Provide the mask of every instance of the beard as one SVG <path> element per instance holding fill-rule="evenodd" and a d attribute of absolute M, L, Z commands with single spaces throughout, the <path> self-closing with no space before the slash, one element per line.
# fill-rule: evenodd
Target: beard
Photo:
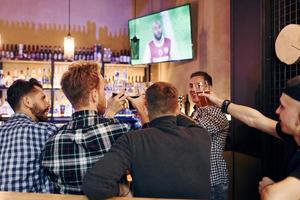
<path fill-rule="evenodd" d="M 162 37 L 162 33 L 157 33 L 159 34 L 154 34 L 155 39 L 158 41 L 160 41 Z"/>
<path fill-rule="evenodd" d="M 49 119 L 48 118 L 47 113 L 48 115 L 49 108 L 44 109 L 40 108 L 37 104 L 34 104 L 32 109 L 31 107 L 30 109 L 32 113 L 38 120 L 38 121 L 45 122 Z"/>

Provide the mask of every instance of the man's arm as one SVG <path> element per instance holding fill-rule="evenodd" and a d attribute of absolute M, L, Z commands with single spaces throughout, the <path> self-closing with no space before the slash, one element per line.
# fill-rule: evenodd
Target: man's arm
<path fill-rule="evenodd" d="M 136 98 L 132 98 L 128 96 L 127 99 L 132 102 L 133 107 L 137 110 L 139 117 L 141 120 L 141 122 L 143 125 L 149 122 L 150 121 L 149 119 L 148 112 L 146 106 L 146 102 L 145 95 L 141 95 L 140 97 Z"/>
<path fill-rule="evenodd" d="M 273 184 L 271 184 L 263 188 L 261 194 L 261 199 L 264 200 L 280 200 L 284 199 L 293 200 L 299 200 L 300 198 L 300 180 L 294 177 L 288 176 L 290 177 L 288 177 L 281 181 Z"/>
<path fill-rule="evenodd" d="M 263 114 L 256 110 L 252 108 L 246 106 L 240 105 L 234 103 L 230 103 L 228 107 L 227 112 L 237 119 L 251 127 L 258 129 L 271 135 L 275 137 L 280 138 L 276 131 L 276 127 L 277 121 L 271 119 L 263 115 Z M 209 94 L 203 94 L 203 95 L 208 97 L 210 101 L 214 103 L 217 106 L 221 108 L 224 100 L 219 98 L 212 92 Z"/>
<path fill-rule="evenodd" d="M 88 196 L 90 200 L 103 199 L 114 196 L 119 196 L 120 194 L 119 183 L 120 178 L 126 173 L 126 171 L 130 169 L 131 157 L 129 148 L 128 139 L 126 135 L 124 135 L 118 139 L 109 152 L 104 155 L 104 157 L 99 160 L 92 168 L 88 170 L 84 178 L 83 183 L 83 189 L 84 193 Z"/>

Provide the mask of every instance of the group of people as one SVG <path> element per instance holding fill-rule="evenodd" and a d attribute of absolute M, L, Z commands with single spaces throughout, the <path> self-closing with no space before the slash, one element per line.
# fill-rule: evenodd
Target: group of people
<path fill-rule="evenodd" d="M 172 84 L 164 82 L 156 82 L 148 88 L 145 94 L 135 99 L 129 98 L 122 93 L 110 98 L 106 103 L 104 87 L 105 82 L 100 73 L 100 69 L 97 63 L 80 61 L 71 64 L 61 79 L 62 90 L 75 110 L 70 121 L 59 128 L 50 123 L 46 122 L 50 105 L 40 83 L 34 79 L 15 81 L 7 91 L 7 99 L 15 114 L 0 127 L 0 191 L 38 192 L 72 194 L 85 194 L 91 199 L 101 199 L 114 196 L 124 196 L 197 199 L 228 199 L 228 186 L 229 182 L 227 169 L 223 154 L 225 143 L 229 130 L 229 125 L 225 113 L 229 113 L 234 117 L 249 125 L 288 142 L 293 150 L 293 156 L 290 160 L 287 178 L 277 183 L 266 177 L 258 184 L 262 199 L 299 199 L 300 177 L 300 157 L 299 153 L 300 137 L 300 91 L 300 76 L 293 79 L 289 82 L 281 97 L 281 104 L 276 112 L 281 116 L 279 123 L 264 116 L 256 110 L 220 99 L 212 91 L 213 82 L 211 76 L 205 72 L 199 71 L 192 74 L 188 85 L 190 97 L 195 104 L 194 110 L 190 116 L 186 116 L 180 113 L 178 103 L 178 91 Z M 144 126 L 139 130 L 133 130 L 129 124 L 119 120 L 114 117 L 123 107 L 125 99 L 129 100 L 137 110 Z M 199 104 L 199 97 L 194 90 L 197 83 L 207 81 L 211 92 L 201 95 L 209 99 L 211 104 L 204 107 Z M 129 173 L 132 178 L 132 183 L 125 178 Z"/>

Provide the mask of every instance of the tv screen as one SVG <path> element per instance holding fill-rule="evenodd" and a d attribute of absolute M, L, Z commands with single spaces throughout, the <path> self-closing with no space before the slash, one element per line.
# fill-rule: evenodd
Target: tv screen
<path fill-rule="evenodd" d="M 186 4 L 181 6 L 173 8 L 141 17 L 129 20 L 129 33 L 131 52 L 131 64 L 145 64 L 171 61 L 175 61 L 193 59 L 192 40 L 191 19 L 190 4 Z"/>

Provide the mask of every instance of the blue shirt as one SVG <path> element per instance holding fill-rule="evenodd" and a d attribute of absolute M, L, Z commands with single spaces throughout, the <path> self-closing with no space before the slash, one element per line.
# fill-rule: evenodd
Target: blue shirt
<path fill-rule="evenodd" d="M 44 122 L 35 122 L 28 116 L 24 114 L 18 113 L 14 115 L 0 127 L 0 190 L 3 191 L 32 192 L 53 192 L 53 186 L 47 177 L 41 165 L 41 153 L 46 141 L 52 133 L 57 130 L 55 125 Z"/>

